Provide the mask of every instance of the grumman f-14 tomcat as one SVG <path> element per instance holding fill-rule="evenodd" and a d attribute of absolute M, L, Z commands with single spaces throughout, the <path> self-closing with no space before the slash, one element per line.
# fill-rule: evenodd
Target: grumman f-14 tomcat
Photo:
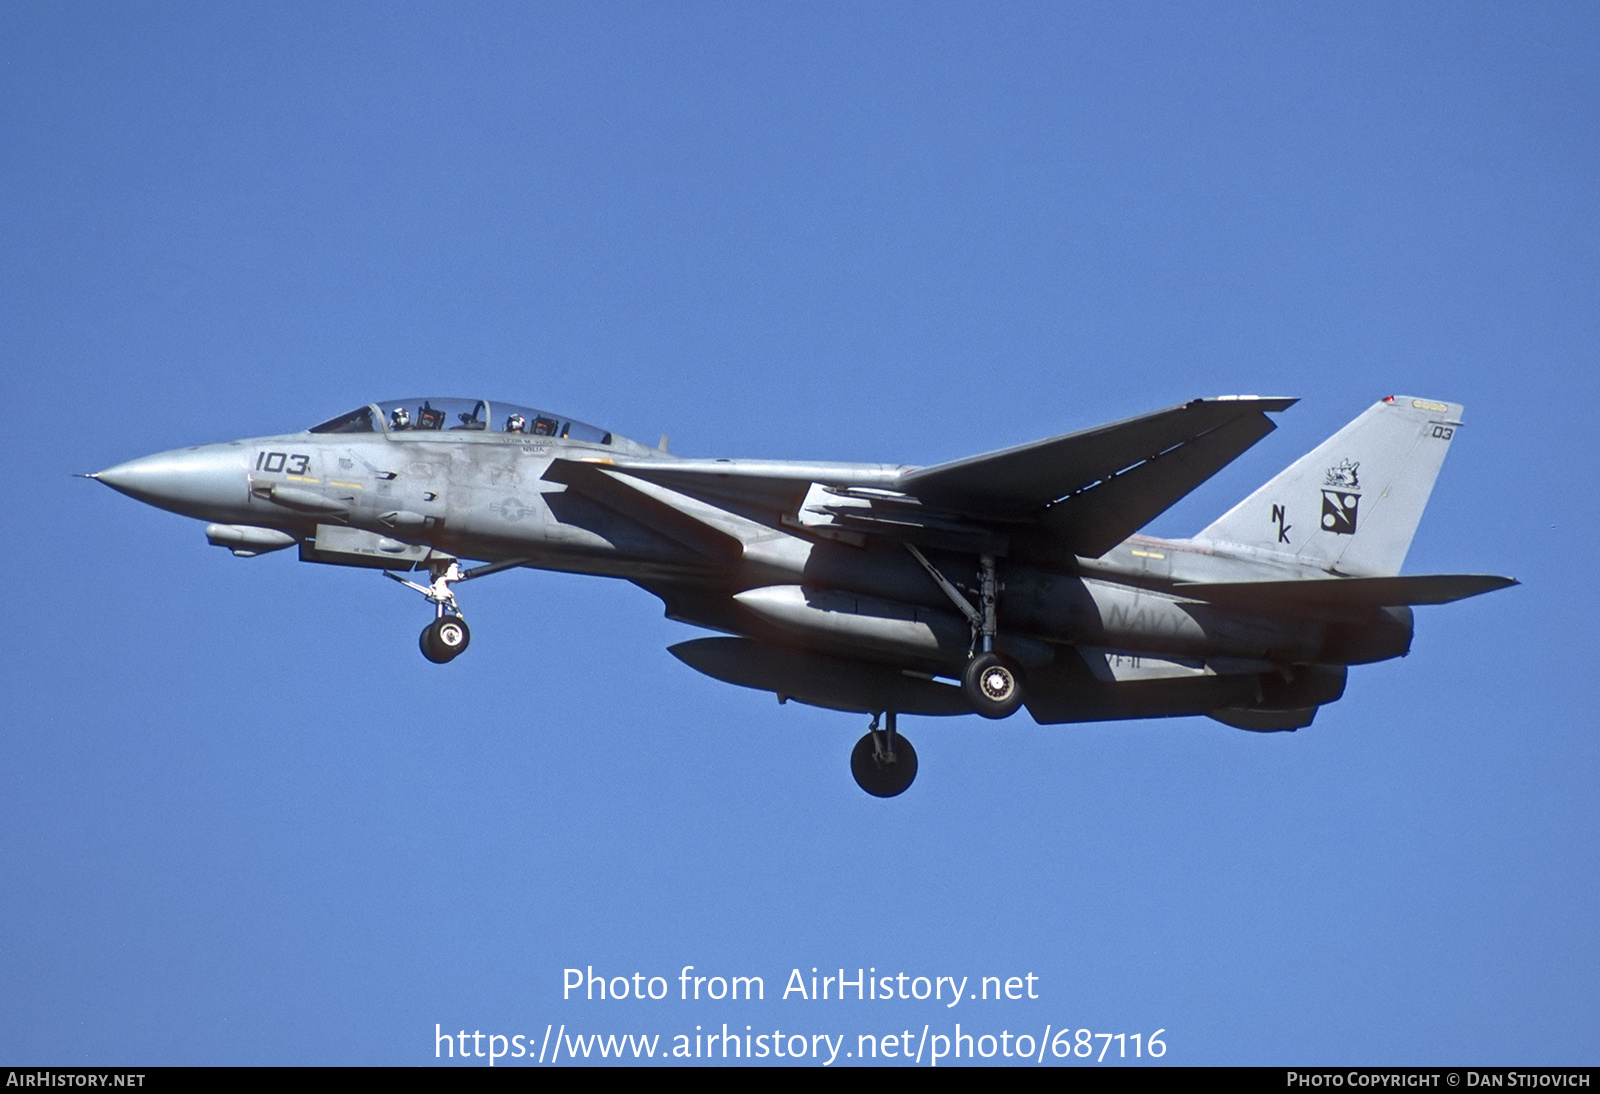
<path fill-rule="evenodd" d="M 721 633 L 670 647 L 677 658 L 706 675 L 792 700 L 872 717 L 850 760 L 858 784 L 880 798 L 904 792 L 917 772 L 916 753 L 897 727 L 898 714 L 1008 716 L 1024 706 L 1039 724 L 1199 715 L 1248 731 L 1298 730 L 1343 693 L 1348 667 L 1406 655 L 1413 639 L 1413 605 L 1441 604 L 1515 584 L 1509 577 L 1399 574 L 1446 451 L 1461 428 L 1462 406 L 1414 397 L 1386 397 L 1190 539 L 1156 539 L 1137 532 L 1275 428 L 1270 417 L 1297 400 L 1241 396 L 1199 399 L 1145 416 L 934 466 L 682 458 L 549 411 L 485 400 L 405 399 L 368 404 L 295 434 L 205 445 L 132 460 L 90 476 L 138 500 L 207 522 L 208 541 L 246 558 L 294 546 L 303 561 L 376 568 L 425 596 L 435 611 L 419 642 L 428 660 L 445 664 L 466 650 L 470 635 L 455 586 L 508 568 L 527 567 L 625 578 L 662 599 L 671 618 Z"/>

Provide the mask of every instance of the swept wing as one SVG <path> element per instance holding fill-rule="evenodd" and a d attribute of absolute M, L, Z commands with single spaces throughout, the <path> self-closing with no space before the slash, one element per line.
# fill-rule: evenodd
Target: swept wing
<path fill-rule="evenodd" d="M 745 515 L 766 514 L 840 538 L 884 535 L 924 545 L 1001 551 L 1008 536 L 1040 533 L 1058 547 L 1086 557 L 1098 557 L 1177 502 L 1275 428 L 1268 415 L 1293 405 L 1293 398 L 1226 397 L 1196 400 L 1139 417 L 926 468 L 883 465 L 781 463 L 774 461 L 614 461 L 603 470 L 554 467 L 548 477 L 598 495 L 614 488 L 602 480 L 638 479 Z"/>

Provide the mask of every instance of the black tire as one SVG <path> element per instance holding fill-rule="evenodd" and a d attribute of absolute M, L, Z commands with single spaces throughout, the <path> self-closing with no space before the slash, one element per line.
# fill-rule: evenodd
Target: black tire
<path fill-rule="evenodd" d="M 1022 703 L 1023 689 L 1020 669 L 1010 660 L 992 652 L 978 654 L 970 660 L 963 674 L 962 687 L 977 713 L 989 719 L 1003 719 L 1014 713 Z"/>
<path fill-rule="evenodd" d="M 447 663 L 464 652 L 470 642 L 470 630 L 462 617 L 446 615 L 435 620 L 421 634 L 419 644 L 424 657 L 435 663 Z"/>
<path fill-rule="evenodd" d="M 870 731 L 858 741 L 851 754 L 851 771 L 858 785 L 869 794 L 882 798 L 894 797 L 907 790 L 917 775 L 918 762 L 916 752 L 907 739 L 897 734 L 894 740 L 895 763 L 882 765 L 877 758 L 873 735 Z"/>
<path fill-rule="evenodd" d="M 423 656 L 431 662 L 438 664 L 446 663 L 451 659 L 448 652 L 440 649 L 434 641 L 434 632 L 433 625 L 431 624 L 421 632 L 419 639 L 419 647 Z"/>

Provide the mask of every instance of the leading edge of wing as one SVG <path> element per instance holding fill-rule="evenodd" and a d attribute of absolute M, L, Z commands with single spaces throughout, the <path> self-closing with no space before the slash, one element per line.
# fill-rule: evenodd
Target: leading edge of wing
<path fill-rule="evenodd" d="M 1122 512 L 1112 523 L 1122 526 L 1137 521 L 1125 536 L 1158 514 L 1276 427 L 1265 415 L 1287 409 L 1297 398 L 1227 396 L 1191 401 L 1181 405 L 1097 427 L 909 472 L 901 477 L 896 487 L 923 500 L 975 515 L 1019 517 L 1084 494 L 1105 492 L 1099 500 Z M 1118 477 L 1144 470 L 1139 488 L 1131 491 L 1106 490 Z M 1181 459 L 1184 449 L 1219 431 L 1200 459 Z"/>

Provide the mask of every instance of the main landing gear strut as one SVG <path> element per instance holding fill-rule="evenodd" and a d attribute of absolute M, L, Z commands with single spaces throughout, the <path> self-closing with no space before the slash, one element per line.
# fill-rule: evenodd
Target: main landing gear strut
<path fill-rule="evenodd" d="M 914 545 L 907 543 L 907 548 L 972 625 L 971 653 L 962 675 L 963 691 L 977 713 L 986 718 L 1001 719 L 1012 715 L 1022 703 L 1023 694 L 1020 666 L 995 650 L 999 586 L 994 555 L 979 555 L 979 606 L 975 607 Z"/>
<path fill-rule="evenodd" d="M 858 741 L 851 755 L 851 770 L 859 786 L 869 794 L 882 798 L 897 796 L 909 788 L 917 773 L 917 756 L 909 741 L 897 734 L 896 712 L 890 711 L 885 716 L 886 730 L 879 732 L 879 715 L 874 715 L 868 732 Z"/>

